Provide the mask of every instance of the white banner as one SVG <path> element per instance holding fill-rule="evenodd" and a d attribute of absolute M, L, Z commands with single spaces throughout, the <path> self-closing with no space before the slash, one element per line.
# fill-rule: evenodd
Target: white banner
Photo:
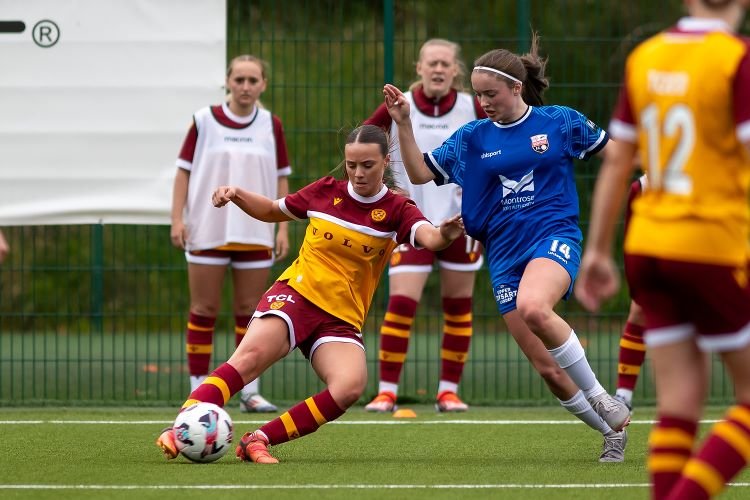
<path fill-rule="evenodd" d="M 0 225 L 20 225 L 114 223 L 141 224 L 168 224 L 176 159 L 193 114 L 199 108 L 222 100 L 226 59 L 226 0 L 0 0 Z"/>

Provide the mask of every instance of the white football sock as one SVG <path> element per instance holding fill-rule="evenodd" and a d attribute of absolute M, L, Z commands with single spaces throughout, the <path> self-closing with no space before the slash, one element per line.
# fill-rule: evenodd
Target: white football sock
<path fill-rule="evenodd" d="M 560 367 L 564 369 L 579 388 L 583 391 L 586 398 L 590 400 L 592 398 L 606 392 L 597 379 L 587 360 L 584 350 L 574 331 L 572 329 L 570 335 L 567 341 L 558 347 L 548 350 L 558 363 Z"/>
<path fill-rule="evenodd" d="M 396 395 L 398 394 L 398 384 L 396 384 L 388 382 L 380 381 L 379 383 L 379 387 L 378 391 L 379 393 L 386 392 L 391 392 Z"/>
<path fill-rule="evenodd" d="M 257 379 L 251 381 L 247 384 L 241 389 L 241 397 L 248 397 L 254 394 L 259 394 L 259 378 L 255 378 Z"/>
<path fill-rule="evenodd" d="M 439 385 L 437 390 L 437 394 L 439 394 L 445 391 L 454 392 L 452 393 L 457 393 L 458 384 L 456 383 L 440 380 Z"/>
<path fill-rule="evenodd" d="M 605 435 L 613 432 L 609 425 L 595 412 L 591 405 L 585 397 L 582 391 L 578 391 L 572 398 L 566 401 L 559 400 L 561 405 L 568 411 L 582 421 L 587 425 Z"/>
<path fill-rule="evenodd" d="M 616 391 L 616 395 L 620 396 L 625 400 L 627 405 L 631 405 L 632 407 L 632 403 L 633 391 L 631 390 L 622 388 L 618 388 Z"/>
<path fill-rule="evenodd" d="M 206 375 L 200 375 L 196 376 L 191 374 L 190 379 L 190 387 L 191 387 L 190 391 L 191 393 L 197 389 L 207 377 Z"/>

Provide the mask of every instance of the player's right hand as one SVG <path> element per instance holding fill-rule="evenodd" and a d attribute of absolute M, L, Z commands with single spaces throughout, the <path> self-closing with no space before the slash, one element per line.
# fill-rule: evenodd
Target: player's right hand
<path fill-rule="evenodd" d="M 409 118 L 410 114 L 410 106 L 404 94 L 395 86 L 391 84 L 385 84 L 383 90 L 386 107 L 391 117 L 397 124 L 401 124 L 405 120 Z"/>
<path fill-rule="evenodd" d="M 173 245 L 178 248 L 183 249 L 185 248 L 185 243 L 187 236 L 185 225 L 181 220 L 177 222 L 173 222 L 170 231 L 170 238 Z"/>
<path fill-rule="evenodd" d="M 221 186 L 216 188 L 212 195 L 212 202 L 215 207 L 222 207 L 228 203 L 233 199 L 236 194 L 236 188 L 229 186 Z"/>

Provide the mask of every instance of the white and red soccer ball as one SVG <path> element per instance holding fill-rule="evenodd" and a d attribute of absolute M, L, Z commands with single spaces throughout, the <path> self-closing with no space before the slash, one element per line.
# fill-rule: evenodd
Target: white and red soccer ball
<path fill-rule="evenodd" d="M 199 402 L 183 409 L 177 417 L 173 425 L 174 436 L 177 447 L 181 454 L 193 462 L 206 463 L 215 461 L 222 457 L 231 447 L 233 436 L 233 426 L 231 418 L 223 408 L 211 403 Z"/>

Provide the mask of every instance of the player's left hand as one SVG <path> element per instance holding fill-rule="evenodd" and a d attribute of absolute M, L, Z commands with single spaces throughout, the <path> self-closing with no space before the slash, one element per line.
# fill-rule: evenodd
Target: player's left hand
<path fill-rule="evenodd" d="M 288 231 L 280 229 L 277 233 L 276 237 L 275 246 L 275 256 L 276 260 L 282 260 L 288 255 L 289 251 L 289 240 Z"/>
<path fill-rule="evenodd" d="M 447 219 L 440 224 L 440 229 L 441 235 L 449 241 L 453 241 L 460 237 L 465 231 L 463 220 L 460 214 L 457 214 Z"/>
<path fill-rule="evenodd" d="M 594 312 L 598 310 L 603 302 L 614 295 L 619 290 L 619 272 L 611 256 L 600 254 L 590 251 L 586 251 L 583 256 L 578 277 L 575 284 L 574 291 L 576 298 L 587 310 Z"/>

